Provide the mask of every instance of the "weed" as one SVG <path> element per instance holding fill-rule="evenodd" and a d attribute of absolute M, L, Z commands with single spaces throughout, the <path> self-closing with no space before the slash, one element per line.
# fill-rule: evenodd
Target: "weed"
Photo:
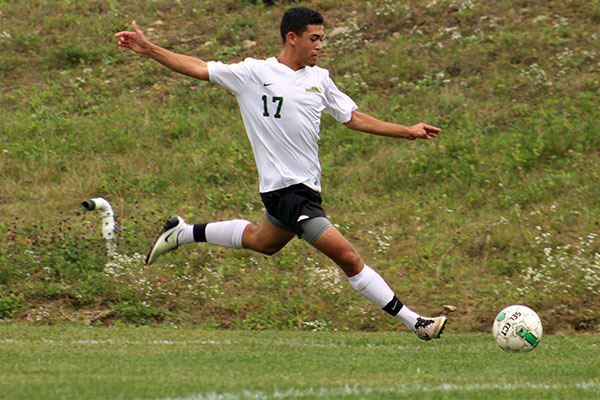
<path fill-rule="evenodd" d="M 25 305 L 23 294 L 17 295 L 11 293 L 7 296 L 3 296 L 0 300 L 0 319 L 4 319 L 12 317 L 15 313 L 21 310 Z"/>
<path fill-rule="evenodd" d="M 538 266 L 528 268 L 523 275 L 525 286 L 519 290 L 524 294 L 539 296 L 543 295 L 553 297 L 558 295 L 567 297 L 576 296 L 588 296 L 600 295 L 600 252 L 596 249 L 600 247 L 596 240 L 598 235 L 590 232 L 586 237 L 581 237 L 577 243 L 560 245 L 555 243 L 551 233 L 543 232 L 543 228 L 538 226 L 539 235 L 535 237 L 535 243 L 543 252 L 542 260 Z"/>
<path fill-rule="evenodd" d="M 114 318 L 125 323 L 137 326 L 147 325 L 151 323 L 159 323 L 163 321 L 165 316 L 164 311 L 155 308 L 147 304 L 143 303 L 130 304 L 126 302 L 124 302 L 114 306 L 112 309 Z"/>

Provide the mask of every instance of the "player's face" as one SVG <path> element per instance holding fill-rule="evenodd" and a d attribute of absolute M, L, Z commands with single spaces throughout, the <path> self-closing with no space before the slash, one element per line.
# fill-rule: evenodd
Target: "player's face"
<path fill-rule="evenodd" d="M 322 41 L 324 37 L 324 33 L 322 25 L 308 25 L 306 30 L 300 36 L 296 36 L 296 49 L 297 49 L 299 58 L 304 66 L 312 66 L 316 65 L 317 59 L 319 54 L 322 49 Z"/>

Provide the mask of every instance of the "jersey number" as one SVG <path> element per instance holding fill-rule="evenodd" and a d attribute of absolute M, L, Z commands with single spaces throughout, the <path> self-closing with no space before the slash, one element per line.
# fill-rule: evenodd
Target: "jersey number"
<path fill-rule="evenodd" d="M 281 112 L 283 101 L 283 97 L 272 97 L 272 101 L 273 103 L 277 103 L 277 107 L 274 116 L 274 118 L 281 118 Z M 267 94 L 262 96 L 263 106 L 263 115 L 264 117 L 268 117 L 270 116 L 268 104 L 268 98 Z"/>

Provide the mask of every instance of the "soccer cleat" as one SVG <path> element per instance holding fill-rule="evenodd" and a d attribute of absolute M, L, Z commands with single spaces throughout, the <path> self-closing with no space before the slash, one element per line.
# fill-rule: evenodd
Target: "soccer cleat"
<path fill-rule="evenodd" d="M 146 259 L 146 265 L 150 265 L 162 254 L 168 251 L 175 250 L 178 246 L 178 234 L 184 229 L 186 225 L 185 221 L 179 216 L 176 215 L 169 218 L 166 222 L 161 232 L 153 244 L 148 253 Z"/>
<path fill-rule="evenodd" d="M 443 316 L 442 317 L 426 318 L 418 317 L 415 325 L 415 329 L 417 336 L 421 339 L 426 341 L 439 338 L 442 333 L 446 323 L 447 318 Z"/>

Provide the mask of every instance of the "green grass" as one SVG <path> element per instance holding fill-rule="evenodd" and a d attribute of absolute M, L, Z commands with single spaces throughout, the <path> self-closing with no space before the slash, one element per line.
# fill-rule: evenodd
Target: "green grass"
<path fill-rule="evenodd" d="M 527 354 L 507 354 L 498 349 L 489 334 L 450 334 L 435 342 L 421 342 L 413 334 L 393 332 L 366 333 L 328 332 L 215 331 L 184 328 L 132 328 L 116 327 L 104 329 L 59 326 L 31 328 L 23 325 L 0 326 L 0 392 L 8 395 L 7 399 L 173 399 L 393 399 L 414 397 L 432 399 L 493 399 L 514 398 L 545 399 L 591 399 L 600 397 L 600 381 L 597 374 L 600 361 L 591 355 L 596 353 L 599 340 L 595 335 L 546 335 L 538 348 Z"/>
<path fill-rule="evenodd" d="M 258 198 L 256 170 L 235 100 L 225 89 L 174 74 L 152 61 L 118 48 L 112 35 L 135 19 L 153 41 L 175 51 L 228 62 L 276 55 L 280 47 L 277 27 L 289 1 L 274 1 L 272 6 L 244 0 L 170 1 L 112 1 L 31 0 L 26 2 L 0 1 L 0 319 L 41 324 L 193 324 L 242 329 L 305 329 L 311 326 L 342 330 L 391 330 L 397 324 L 353 291 L 335 266 L 304 243 L 295 241 L 274 257 L 189 245 L 163 258 L 150 269 L 139 261 L 166 218 L 176 212 L 192 223 L 237 218 L 259 221 L 264 211 Z M 393 141 L 352 132 L 325 115 L 322 125 L 320 157 L 323 165 L 324 206 L 333 222 L 410 307 L 424 314 L 440 314 L 447 303 L 459 309 L 450 315 L 453 331 L 488 332 L 494 315 L 507 304 L 526 303 L 539 313 L 548 332 L 598 331 L 600 320 L 600 219 L 600 120 L 597 116 L 600 97 L 598 37 L 599 9 L 597 1 L 469 1 L 356 1 L 328 0 L 302 3 L 323 11 L 328 42 L 319 64 L 329 69 L 335 82 L 356 101 L 360 109 L 381 118 L 408 125 L 423 121 L 442 127 L 442 134 L 432 142 Z M 105 197 L 114 206 L 120 229 L 117 233 L 119 259 L 107 259 L 98 213 L 84 214 L 79 203 L 93 197 Z"/>

